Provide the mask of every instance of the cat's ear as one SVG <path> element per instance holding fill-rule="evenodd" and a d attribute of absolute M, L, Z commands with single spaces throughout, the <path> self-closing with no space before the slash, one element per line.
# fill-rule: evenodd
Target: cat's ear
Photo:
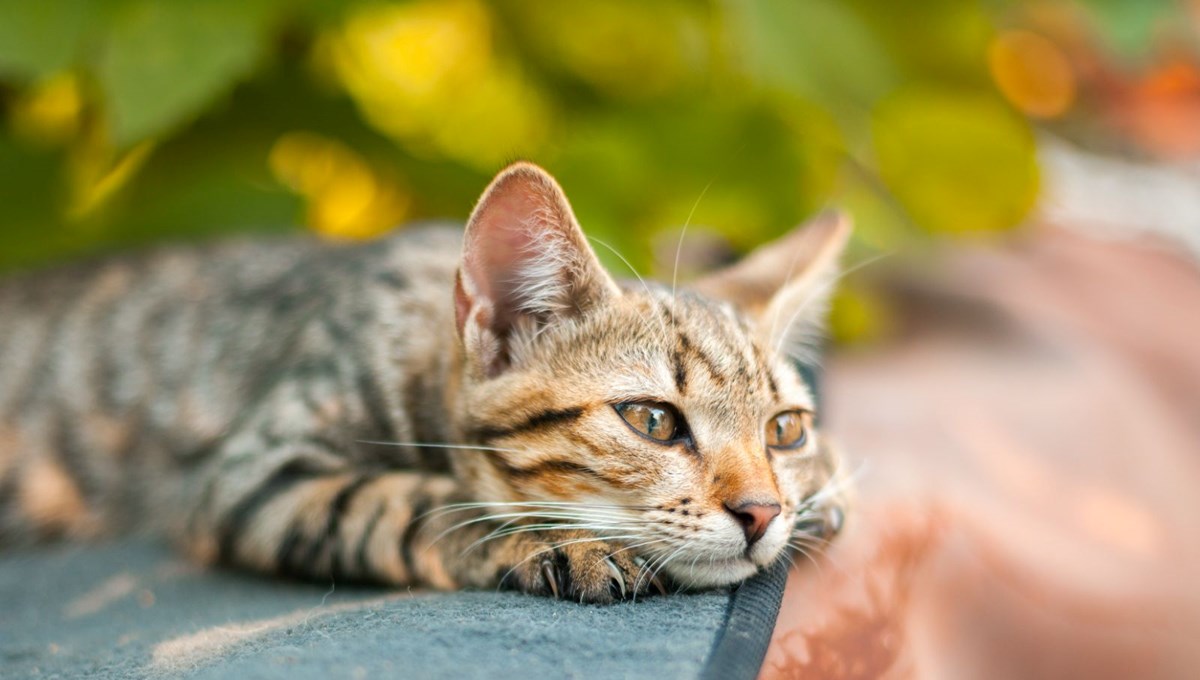
<path fill-rule="evenodd" d="M 840 259 L 852 230 L 852 223 L 846 213 L 828 210 L 776 240 L 760 247 L 732 266 L 709 275 L 692 286 L 699 292 L 732 302 L 756 319 L 763 339 L 786 354 L 804 359 L 822 328 L 840 268 Z"/>
<path fill-rule="evenodd" d="M 542 169 L 529 163 L 516 163 L 503 170 L 484 192 L 468 221 L 455 289 L 456 322 L 459 336 L 487 375 L 493 376 L 508 366 L 515 333 L 532 333 L 557 320 L 579 314 L 619 293 L 619 289 L 600 264 L 577 223 L 567 199 L 556 181 Z"/>

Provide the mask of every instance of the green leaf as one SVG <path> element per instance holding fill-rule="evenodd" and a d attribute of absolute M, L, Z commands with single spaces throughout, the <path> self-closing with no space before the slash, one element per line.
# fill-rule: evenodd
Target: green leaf
<path fill-rule="evenodd" d="M 1153 46 L 1161 44 L 1161 40 L 1156 40 L 1156 33 L 1189 25 L 1190 19 L 1181 3 L 1170 0 L 1091 0 L 1085 4 L 1106 42 L 1124 59 L 1136 63 L 1146 60 L 1151 55 Z"/>
<path fill-rule="evenodd" d="M 80 51 L 80 45 L 89 26 L 95 4 L 92 0 L 0 0 L 0 75 L 13 75 L 24 78 L 37 79 L 65 69 L 71 65 Z"/>
<path fill-rule="evenodd" d="M 874 113 L 873 136 L 879 172 L 885 183 L 917 223 L 933 233 L 962 233 L 1004 230 L 1017 224 L 1031 210 L 1039 188 L 1034 139 L 1027 123 L 992 95 L 909 87 L 884 101 Z"/>
<path fill-rule="evenodd" d="M 107 102 L 112 140 L 121 147 L 149 137 L 165 133 L 199 114 L 254 70 L 264 53 L 274 3 L 261 0 L 206 0 L 199 2 L 140 0 L 124 3 L 113 12 L 103 51 L 97 63 L 97 77 Z"/>
<path fill-rule="evenodd" d="M 785 89 L 808 99 L 836 106 L 871 103 L 894 83 L 895 75 L 888 57 L 879 47 L 877 39 L 857 14 L 837 0 L 730 0 L 725 4 L 730 18 L 734 50 L 741 56 L 750 75 L 763 83 Z"/>

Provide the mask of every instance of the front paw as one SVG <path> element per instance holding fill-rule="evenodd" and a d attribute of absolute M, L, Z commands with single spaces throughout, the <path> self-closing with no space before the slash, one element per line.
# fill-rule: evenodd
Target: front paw
<path fill-rule="evenodd" d="M 510 546 L 508 566 L 501 568 L 499 587 L 586 603 L 605 604 L 620 600 L 635 599 L 653 592 L 665 594 L 663 582 L 650 570 L 645 562 L 620 545 L 606 541 L 586 532 L 563 530 L 543 535 L 536 539 L 522 537 Z"/>
<path fill-rule="evenodd" d="M 842 504 L 834 503 L 827 503 L 820 507 L 808 512 L 803 513 L 795 526 L 795 531 L 805 536 L 810 536 L 826 541 L 833 539 L 842 530 L 845 519 L 845 508 Z"/>

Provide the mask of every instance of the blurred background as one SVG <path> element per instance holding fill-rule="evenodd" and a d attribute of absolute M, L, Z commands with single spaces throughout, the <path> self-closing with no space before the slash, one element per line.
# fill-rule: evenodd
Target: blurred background
<path fill-rule="evenodd" d="M 825 205 L 846 207 L 858 223 L 831 324 L 839 348 L 826 364 L 827 431 L 843 442 L 860 501 L 841 540 L 797 561 L 765 677 L 1195 678 L 1200 658 L 1200 369 L 1200 3 L 1193 0 L 585 0 L 421 0 L 389 3 L 322 0 L 0 0 L 0 273 L 162 240 L 207 239 L 230 233 L 307 231 L 336 240 L 370 239 L 405 221 L 465 217 L 490 177 L 510 159 L 533 159 L 559 177 L 608 268 L 672 278 L 679 246 L 680 279 L 784 232 Z"/>
<path fill-rule="evenodd" d="M 886 0 L 636 1 L 431 0 L 393 3 L 320 0 L 37 0 L 0 0 L 0 272 L 154 240 L 211 237 L 221 233 L 307 229 L 334 239 L 371 239 L 399 223 L 431 217 L 464 218 L 489 177 L 508 160 L 535 160 L 561 178 L 588 233 L 606 242 L 642 272 L 663 276 L 686 222 L 684 269 L 746 250 L 831 203 L 851 210 L 859 223 L 850 261 L 864 263 L 880 255 L 920 259 L 947 239 L 996 239 L 1024 223 L 1051 196 L 1056 175 L 1093 177 L 1071 163 L 1080 152 L 1175 167 L 1200 155 L 1198 4 L 1180 0 L 928 0 L 906 4 Z M 869 340 L 890 329 L 888 305 L 853 275 L 836 304 L 834 332 L 842 342 Z M 618 273 L 626 266 L 602 246 L 600 255 Z M 1064 208 L 1087 211 L 1087 199 Z"/>

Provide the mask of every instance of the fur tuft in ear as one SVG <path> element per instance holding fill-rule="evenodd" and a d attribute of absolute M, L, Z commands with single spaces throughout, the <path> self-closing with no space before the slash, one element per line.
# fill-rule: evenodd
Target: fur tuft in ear
<path fill-rule="evenodd" d="M 460 337 L 487 377 L 496 375 L 510 364 L 515 343 L 552 323 L 582 313 L 594 305 L 620 293 L 618 287 L 604 271 L 578 225 L 565 196 L 556 181 L 542 169 L 529 163 L 517 163 L 503 170 L 486 189 L 468 221 L 455 291 L 456 321 Z"/>
<path fill-rule="evenodd" d="M 761 337 L 780 352 L 802 361 L 810 361 L 813 346 L 820 336 L 839 271 L 839 262 L 852 230 L 852 222 L 846 214 L 838 211 L 827 211 L 778 239 L 755 250 L 738 263 L 704 278 L 693 286 L 701 293 L 732 302 L 757 319 Z"/>

